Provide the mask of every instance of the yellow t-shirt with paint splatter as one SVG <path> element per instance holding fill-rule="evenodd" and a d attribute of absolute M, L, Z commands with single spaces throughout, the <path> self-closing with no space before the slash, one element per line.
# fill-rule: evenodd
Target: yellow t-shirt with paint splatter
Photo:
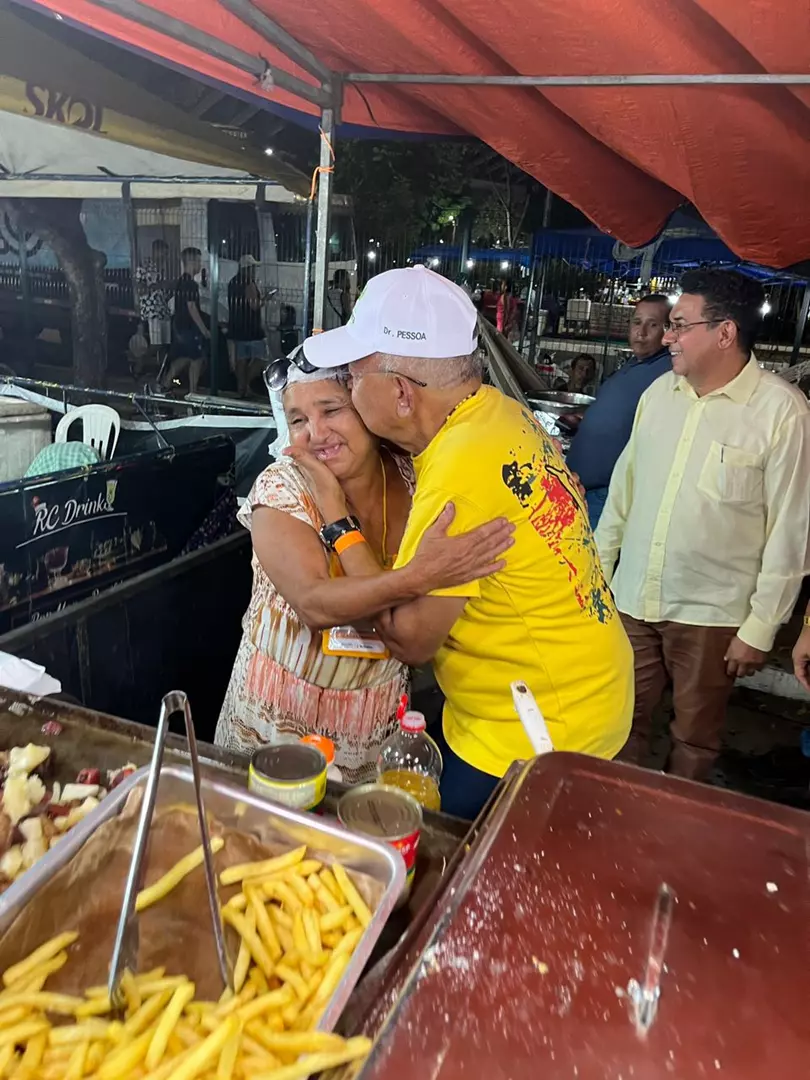
<path fill-rule="evenodd" d="M 487 579 L 434 594 L 469 597 L 467 604 L 434 659 L 435 674 L 446 699 L 442 726 L 450 748 L 468 764 L 500 777 L 514 759 L 532 756 L 531 746 L 514 711 L 509 684 L 523 678 L 533 691 L 556 749 L 613 758 L 627 740 L 633 709 L 633 654 L 604 578 L 584 505 L 556 447 L 530 412 L 492 387 L 484 387 L 458 407 L 425 450 L 414 459 L 417 490 L 396 565 L 403 565 L 411 559 L 423 534 L 450 499 L 456 504 L 456 518 L 451 532 L 466 531 L 502 515 L 516 524 L 514 546 L 507 552 L 505 569 Z"/>

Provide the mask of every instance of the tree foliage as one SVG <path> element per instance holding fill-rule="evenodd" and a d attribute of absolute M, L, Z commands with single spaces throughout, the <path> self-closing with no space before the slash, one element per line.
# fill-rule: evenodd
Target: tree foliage
<path fill-rule="evenodd" d="M 337 158 L 336 189 L 353 197 L 355 219 L 361 233 L 385 243 L 420 237 L 426 240 L 457 224 L 462 213 L 472 219 L 473 238 L 512 247 L 526 239 L 526 228 L 533 223 L 533 208 L 543 200 L 544 187 L 483 144 L 473 141 L 416 142 L 408 141 L 373 142 L 359 140 L 342 142 Z"/>
<path fill-rule="evenodd" d="M 336 188 L 352 196 L 356 221 L 361 229 L 369 231 L 384 241 L 397 240 L 404 236 L 441 227 L 452 216 L 458 215 L 470 202 L 466 187 L 463 164 L 466 146 L 460 143 L 372 142 L 358 140 L 343 142 L 338 156 Z"/>

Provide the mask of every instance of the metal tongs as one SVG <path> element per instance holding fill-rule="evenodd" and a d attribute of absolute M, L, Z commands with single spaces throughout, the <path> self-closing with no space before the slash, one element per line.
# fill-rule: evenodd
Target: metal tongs
<path fill-rule="evenodd" d="M 219 905 L 210 839 L 202 795 L 198 751 L 188 697 L 183 691 L 171 691 L 163 697 L 153 752 L 127 878 L 122 908 L 117 928 L 109 975 L 108 992 L 110 1001 L 115 1008 L 121 1008 L 125 1001 L 121 985 L 122 976 L 127 969 L 136 973 L 139 942 L 136 906 L 137 896 L 142 886 L 144 857 L 151 827 L 170 716 L 180 710 L 184 714 L 195 792 L 198 819 L 204 858 L 204 866 L 210 913 L 221 977 L 225 987 L 232 988 L 231 968 L 227 954 Z"/>

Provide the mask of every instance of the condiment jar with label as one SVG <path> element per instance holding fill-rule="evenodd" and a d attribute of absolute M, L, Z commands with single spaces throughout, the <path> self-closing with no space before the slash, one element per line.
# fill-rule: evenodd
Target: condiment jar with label
<path fill-rule="evenodd" d="M 324 799 L 327 779 L 327 762 L 325 756 L 318 748 L 295 742 L 267 746 L 255 751 L 251 761 L 248 778 L 248 787 L 251 792 L 295 810 L 316 810 Z"/>

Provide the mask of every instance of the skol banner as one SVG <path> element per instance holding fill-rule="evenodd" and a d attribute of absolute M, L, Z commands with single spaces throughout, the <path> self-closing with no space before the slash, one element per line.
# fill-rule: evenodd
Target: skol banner
<path fill-rule="evenodd" d="M 0 110 L 42 121 L 44 125 L 70 127 L 142 149 L 218 168 L 237 169 L 281 184 L 303 196 L 309 192 L 309 181 L 291 166 L 249 148 L 181 110 L 148 89 L 94 61 L 59 38 L 58 24 L 52 24 L 52 35 L 31 21 L 25 13 L 6 6 L 0 8 Z M 43 171 L 70 174 L 76 167 L 69 161 L 53 163 L 47 153 L 47 130 L 45 126 Z M 7 150 L 0 130 L 0 158 Z M 104 164 L 104 145 L 99 146 L 99 164 Z M 31 139 L 36 140 L 38 132 L 32 131 Z M 0 162 L 8 170 L 10 162 Z"/>

